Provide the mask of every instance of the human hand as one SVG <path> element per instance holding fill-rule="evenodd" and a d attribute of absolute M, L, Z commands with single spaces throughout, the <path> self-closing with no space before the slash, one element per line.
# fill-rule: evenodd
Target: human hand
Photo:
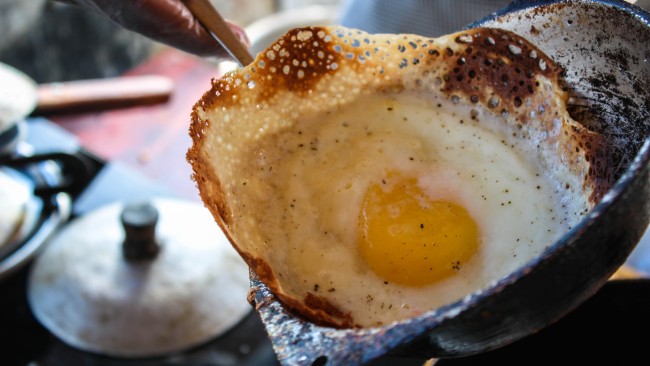
<path fill-rule="evenodd" d="M 228 57 L 227 53 L 220 45 L 204 28 L 186 7 L 181 0 L 126 0 L 122 1 L 114 0 L 56 0 L 56 1 L 80 6 L 98 11 L 125 28 L 184 51 L 201 56 L 209 56 Z M 248 40 L 243 29 L 234 24 L 229 22 L 230 27 L 243 44 L 248 45 Z"/>

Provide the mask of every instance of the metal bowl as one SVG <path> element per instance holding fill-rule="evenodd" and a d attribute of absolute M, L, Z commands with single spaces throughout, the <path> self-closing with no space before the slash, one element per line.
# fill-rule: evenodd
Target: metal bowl
<path fill-rule="evenodd" d="M 0 246 L 0 281 L 4 280 L 30 262 L 43 248 L 49 239 L 67 220 L 71 213 L 72 203 L 70 195 L 64 192 L 51 192 L 51 194 L 35 194 L 39 180 L 52 181 L 59 179 L 58 168 L 53 161 L 42 161 L 26 169 L 16 169 L 8 166 L 0 157 L 0 171 L 24 185 L 29 192 L 28 201 L 25 206 L 25 218 L 21 224 L 19 232 L 16 238 Z"/>
<path fill-rule="evenodd" d="M 570 112 L 572 117 L 606 136 L 615 145 L 616 184 L 580 223 L 539 256 L 491 286 L 444 307 L 428 312 L 421 316 L 378 328 L 358 329 L 337 329 L 319 326 L 301 319 L 287 312 L 262 283 L 253 278 L 253 300 L 272 341 L 280 362 L 286 365 L 362 364 L 386 354 L 407 354 L 412 357 L 449 357 L 470 355 L 498 348 L 536 332 L 561 318 L 591 297 L 624 262 L 641 238 L 650 221 L 650 112 L 648 105 L 650 88 L 650 13 L 622 1 L 541 1 L 514 1 L 510 6 L 471 26 L 497 27 L 514 31 L 527 38 L 543 50 L 565 69 L 564 77 L 570 96 Z"/>
<path fill-rule="evenodd" d="M 35 154 L 31 151 L 31 146 L 25 144 L 11 155 L 0 156 L 0 171 L 12 177 L 28 191 L 28 197 L 25 207 L 25 219 L 20 228 L 18 235 L 7 243 L 3 243 L 0 249 L 0 281 L 5 279 L 26 265 L 43 250 L 49 240 L 67 221 L 72 213 L 72 197 L 77 194 L 85 187 L 95 174 L 94 166 L 88 157 L 79 152 L 55 152 Z"/>

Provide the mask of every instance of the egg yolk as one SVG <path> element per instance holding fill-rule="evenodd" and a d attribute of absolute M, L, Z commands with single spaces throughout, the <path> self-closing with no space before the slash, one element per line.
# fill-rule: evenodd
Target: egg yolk
<path fill-rule="evenodd" d="M 418 187 L 415 179 L 398 177 L 398 181 L 391 186 L 376 184 L 371 185 L 365 195 L 360 214 L 359 241 L 360 252 L 366 262 L 376 274 L 388 281 L 410 286 L 420 286 L 430 284 L 453 275 L 474 255 L 478 248 L 478 231 L 476 223 L 464 208 L 455 203 L 443 200 L 431 201 L 423 191 Z"/>

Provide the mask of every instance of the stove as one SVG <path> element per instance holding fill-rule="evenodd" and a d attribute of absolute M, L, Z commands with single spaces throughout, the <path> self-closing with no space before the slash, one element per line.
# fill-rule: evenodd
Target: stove
<path fill-rule="evenodd" d="M 650 322 L 650 279 L 611 281 L 581 307 L 556 323 L 534 335 L 506 347 L 479 355 L 438 361 L 437 365 L 470 365 L 494 362 L 526 362 L 530 360 L 550 362 L 573 360 L 583 362 L 592 360 L 601 362 L 608 359 L 619 362 L 626 359 L 635 360 L 641 357 L 648 357 L 645 351 L 644 337 L 639 338 L 634 335 L 647 332 Z M 253 311 L 224 335 L 188 351 L 166 357 L 134 360 L 120 359 L 79 351 L 59 341 L 37 322 L 30 311 L 26 298 L 26 282 L 30 267 L 29 263 L 0 282 L 0 365 L 96 365 L 101 366 L 148 365 L 279 365 L 257 313 Z M 91 176 L 71 192 L 72 202 L 72 219 L 111 202 L 122 200 L 177 196 L 172 190 L 140 174 L 132 168 L 118 162 L 104 161 L 81 147 L 76 137 L 46 119 L 28 119 L 28 131 L 24 148 L 32 148 L 37 153 L 48 153 L 66 151 L 83 156 L 91 165 Z M 422 365 L 426 360 L 417 357 L 416 347 L 373 361 L 368 365 Z M 650 263 L 650 244 L 647 234 L 629 261 L 638 267 Z"/>
<path fill-rule="evenodd" d="M 277 365 L 275 357 L 262 325 L 253 310 L 235 326 L 222 336 L 185 352 L 161 358 L 130 360 L 107 357 L 77 350 L 59 341 L 37 322 L 30 311 L 26 296 L 26 284 L 31 265 L 31 261 L 0 281 L 0 364 L 7 365 L 205 365 Z M 46 119 L 36 118 L 27 121 L 28 130 L 25 141 L 20 143 L 18 149 L 25 153 L 44 154 L 65 153 L 76 155 L 88 163 L 86 173 L 68 172 L 74 176 L 84 176 L 81 182 L 76 182 L 66 189 L 72 199 L 71 219 L 112 202 L 159 197 L 174 197 L 174 192 L 147 178 L 124 164 L 104 161 L 81 147 L 76 137 Z"/>

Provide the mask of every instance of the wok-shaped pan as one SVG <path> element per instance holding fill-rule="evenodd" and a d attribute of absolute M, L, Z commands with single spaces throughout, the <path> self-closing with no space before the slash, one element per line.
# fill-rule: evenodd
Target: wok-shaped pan
<path fill-rule="evenodd" d="M 280 362 L 285 365 L 362 364 L 388 353 L 406 353 L 415 357 L 448 357 L 475 354 L 504 346 L 544 328 L 576 308 L 597 291 L 626 259 L 642 236 L 649 222 L 650 208 L 649 162 L 650 158 L 650 14 L 623 1 L 526 1 L 514 1 L 506 8 L 470 26 L 498 27 L 514 31 L 529 39 L 565 69 L 564 80 L 570 94 L 570 112 L 574 119 L 605 135 L 615 145 L 616 183 L 597 206 L 573 229 L 531 262 L 485 289 L 451 304 L 417 317 L 378 328 L 342 330 L 314 325 L 286 312 L 264 285 L 253 277 L 251 297 L 264 323 Z"/>

